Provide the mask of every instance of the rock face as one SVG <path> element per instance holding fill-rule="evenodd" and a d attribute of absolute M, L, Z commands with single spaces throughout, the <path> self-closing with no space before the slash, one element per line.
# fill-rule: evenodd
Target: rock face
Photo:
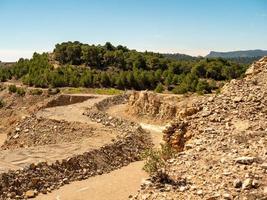
<path fill-rule="evenodd" d="M 47 108 L 58 106 L 62 106 L 69 105 L 85 101 L 91 98 L 93 98 L 92 96 L 88 96 L 74 95 L 57 95 L 56 98 L 53 99 L 47 103 L 44 107 Z"/>
<path fill-rule="evenodd" d="M 195 108 L 191 107 L 191 103 L 189 101 L 187 102 L 183 100 L 185 99 L 177 96 L 174 96 L 170 97 L 170 95 L 167 96 L 163 94 L 157 94 L 153 92 L 144 91 L 138 92 L 134 91 L 129 97 L 128 106 L 128 113 L 137 116 L 142 116 L 150 118 L 157 120 L 171 120 L 176 117 L 178 117 L 181 115 L 190 115 L 194 114 L 197 110 Z M 190 100 L 191 102 L 190 98 L 185 100 Z"/>
<path fill-rule="evenodd" d="M 229 84 L 225 85 L 221 94 L 206 98 L 194 103 L 194 107 L 198 110 L 195 114 L 188 116 L 186 115 L 175 120 L 164 132 L 164 139 L 179 151 L 174 158 L 170 160 L 166 166 L 166 174 L 170 177 L 175 177 L 186 179 L 186 185 L 180 186 L 176 186 L 165 184 L 153 183 L 141 188 L 141 191 L 133 199 L 244 199 L 251 200 L 266 199 L 267 173 L 265 166 L 267 161 L 267 57 L 264 57 L 249 68 L 244 79 L 240 80 L 232 80 Z"/>

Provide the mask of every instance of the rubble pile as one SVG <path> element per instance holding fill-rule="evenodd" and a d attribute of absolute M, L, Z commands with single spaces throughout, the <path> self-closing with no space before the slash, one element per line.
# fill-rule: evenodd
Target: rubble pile
<path fill-rule="evenodd" d="M 31 117 L 26 117 L 9 133 L 4 145 L 0 148 L 5 149 L 11 149 L 23 147 L 28 147 L 44 145 L 53 144 L 58 144 L 80 140 L 83 138 L 87 138 L 93 135 L 94 129 L 88 125 L 83 123 L 75 122 L 60 121 L 56 120 L 42 118 L 38 118 L 34 115 L 30 116 Z"/>
<path fill-rule="evenodd" d="M 165 130 L 164 139 L 178 151 L 175 157 L 169 160 L 164 169 L 169 177 L 174 177 L 187 180 L 187 184 L 179 187 L 168 184 L 156 184 L 151 180 L 147 180 L 142 186 L 140 192 L 132 199 L 226 199 L 230 200 L 235 199 L 259 200 L 267 199 L 267 93 L 267 57 L 264 57 L 249 68 L 244 79 L 238 80 L 233 80 L 223 88 L 222 93 L 217 95 L 207 97 L 195 103 L 196 113 L 192 115 L 181 117 L 173 121 L 172 125 Z"/>

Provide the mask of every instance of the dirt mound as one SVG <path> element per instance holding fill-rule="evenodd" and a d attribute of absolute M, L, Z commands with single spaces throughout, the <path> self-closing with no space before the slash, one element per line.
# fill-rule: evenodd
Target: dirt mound
<path fill-rule="evenodd" d="M 193 105 L 199 110 L 196 114 L 176 120 L 165 132 L 165 140 L 179 151 L 175 158 L 169 160 L 165 170 L 166 174 L 175 182 L 179 182 L 180 179 L 186 180 L 186 184 L 179 185 L 163 184 L 149 181 L 144 184 L 141 191 L 135 198 L 140 199 L 229 199 L 267 199 L 267 122 L 267 56 L 251 66 L 248 70 L 244 79 L 240 80 L 233 80 L 223 88 L 223 92 L 221 94 L 205 98 Z"/>
<path fill-rule="evenodd" d="M 188 97 L 176 95 L 161 94 L 157 94 L 153 92 L 143 91 L 139 92 L 134 92 L 130 95 L 128 103 L 128 108 L 127 110 L 128 114 L 141 117 L 145 117 L 156 120 L 163 121 L 171 120 L 176 117 L 179 117 L 180 115 L 184 115 L 184 113 L 192 112 L 193 115 L 196 111 L 192 107 L 192 103 L 202 97 L 198 97 L 192 96 Z"/>
<path fill-rule="evenodd" d="M 29 116 L 34 113 L 41 109 L 47 102 L 51 101 L 54 97 L 55 96 L 49 96 L 44 94 L 42 95 L 32 95 L 26 94 L 25 96 L 21 96 L 14 94 L 10 94 L 6 88 L 5 90 L 1 91 L 0 92 L 0 99 L 2 99 L 4 103 L 4 107 L 0 109 L 0 114 L 1 118 L 0 125 L 0 134 L 6 135 L 6 134 L 14 129 L 16 125 L 20 120 L 26 116 Z M 0 143 L 1 145 L 1 140 Z"/>
<path fill-rule="evenodd" d="M 19 123 L 13 131 L 9 133 L 7 139 L 1 149 L 12 149 L 22 147 L 28 147 L 44 145 L 53 144 L 59 144 L 69 142 L 77 141 L 82 139 L 91 137 L 94 133 L 94 128 L 90 127 L 89 125 L 76 122 L 70 122 L 54 120 L 41 118 L 37 118 L 34 116 L 30 116 L 32 117 L 27 117 Z"/>

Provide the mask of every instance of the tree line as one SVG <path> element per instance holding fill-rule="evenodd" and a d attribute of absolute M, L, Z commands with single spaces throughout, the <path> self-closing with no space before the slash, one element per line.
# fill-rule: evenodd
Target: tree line
<path fill-rule="evenodd" d="M 207 93 L 218 87 L 217 81 L 224 81 L 240 77 L 245 72 L 247 65 L 234 62 L 219 58 L 206 58 L 187 60 L 177 60 L 166 58 L 161 54 L 149 52 L 138 52 L 134 50 L 130 50 L 126 47 L 120 45 L 116 47 L 108 42 L 104 45 L 96 45 L 83 44 L 79 42 L 66 42 L 56 45 L 52 54 L 45 53 L 41 54 L 34 53 L 32 59 L 20 59 L 12 68 L 0 67 L 0 81 L 5 81 L 12 78 L 21 79 L 23 83 L 31 86 L 42 87 L 112 87 L 120 89 L 128 89 L 143 90 L 145 89 L 161 91 L 165 89 L 170 90 L 176 93 L 196 92 Z M 59 63 L 60 67 L 54 67 L 55 62 Z"/>

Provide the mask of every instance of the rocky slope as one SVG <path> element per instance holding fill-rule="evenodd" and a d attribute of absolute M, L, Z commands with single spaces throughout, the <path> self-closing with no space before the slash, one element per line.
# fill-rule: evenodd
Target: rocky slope
<path fill-rule="evenodd" d="M 233 80 L 227 85 L 223 89 L 221 94 L 205 98 L 195 103 L 194 106 L 198 112 L 192 115 L 189 113 L 176 119 L 164 132 L 164 140 L 178 151 L 175 157 L 167 161 L 164 172 L 170 181 L 166 182 L 155 177 L 153 177 L 142 185 L 140 192 L 133 199 L 207 199 L 211 200 L 216 199 L 256 199 L 267 199 L 267 92 L 267 57 L 264 57 L 249 68 L 244 79 L 240 80 Z"/>
<path fill-rule="evenodd" d="M 189 97 L 173 95 L 157 94 L 153 92 L 143 91 L 140 92 L 133 92 L 129 97 L 128 106 L 127 110 L 128 114 L 140 117 L 151 118 L 149 119 L 157 120 L 162 122 L 171 120 L 179 115 L 183 115 L 188 112 L 192 112 L 193 113 L 197 111 L 192 107 L 193 102 L 202 97 L 195 98 L 195 96 L 193 95 Z"/>
<path fill-rule="evenodd" d="M 27 117 L 24 119 L 17 125 L 15 129 L 10 132 L 4 144 L 1 148 L 4 149 L 12 149 L 16 148 L 23 147 L 27 148 L 28 147 L 44 145 L 53 144 L 59 144 L 69 142 L 78 141 L 86 138 L 90 138 L 95 132 L 95 128 L 83 123 L 75 122 L 60 121 L 56 120 L 42 118 L 38 118 L 34 115 L 35 116 Z"/>

